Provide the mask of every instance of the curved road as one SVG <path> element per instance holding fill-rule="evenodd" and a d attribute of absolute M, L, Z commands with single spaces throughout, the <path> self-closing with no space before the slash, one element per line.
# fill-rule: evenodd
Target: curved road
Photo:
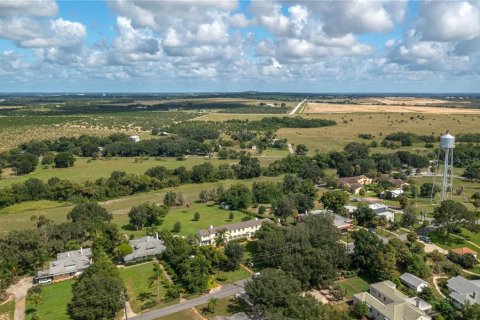
<path fill-rule="evenodd" d="M 243 292 L 245 284 L 249 279 L 245 279 L 233 283 L 224 285 L 219 291 L 180 303 L 160 309 L 151 311 L 128 319 L 133 320 L 152 320 L 194 307 L 203 304 L 207 303 L 210 298 L 217 298 L 219 299 L 234 295 L 237 293 Z"/>

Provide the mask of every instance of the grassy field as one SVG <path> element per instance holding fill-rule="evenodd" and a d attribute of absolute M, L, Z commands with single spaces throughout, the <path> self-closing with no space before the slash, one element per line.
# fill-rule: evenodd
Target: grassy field
<path fill-rule="evenodd" d="M 185 219 L 186 222 L 181 234 L 186 234 L 185 230 L 193 230 L 197 228 L 204 228 L 211 224 L 218 225 L 226 223 L 227 212 L 221 211 L 221 215 L 216 215 L 214 219 L 209 220 L 205 214 L 198 223 L 191 221 L 193 227 L 188 229 L 188 220 L 193 218 L 194 211 L 197 206 L 194 202 L 198 199 L 198 195 L 201 190 L 206 190 L 214 188 L 220 183 L 227 187 L 232 184 L 238 183 L 242 183 L 249 186 L 255 181 L 280 181 L 284 177 L 260 177 L 255 179 L 243 180 L 225 180 L 220 182 L 199 184 L 189 184 L 147 193 L 142 193 L 113 200 L 102 202 L 100 204 L 106 207 L 109 212 L 113 214 L 113 222 L 121 226 L 128 224 L 128 211 L 134 206 L 148 201 L 161 203 L 166 192 L 170 190 L 179 191 L 183 192 L 192 206 L 189 213 L 176 218 L 175 213 L 182 213 L 182 209 L 173 209 L 165 219 L 165 227 L 172 226 L 174 222 L 180 219 Z M 8 211 L 15 213 L 9 214 L 0 210 L 0 237 L 11 230 L 18 229 L 33 228 L 33 224 L 30 220 L 31 215 L 43 215 L 57 222 L 66 221 L 66 215 L 74 207 L 65 203 L 55 203 L 59 206 L 55 206 L 53 203 L 42 201 L 33 201 L 8 207 Z M 236 214 L 235 219 L 242 220 L 241 214 Z M 22 205 L 22 208 L 28 208 L 28 211 L 21 210 L 17 207 Z M 212 212 L 220 212 L 215 208 L 211 208 Z M 126 230 L 127 233 L 136 233 L 131 231 Z"/>
<path fill-rule="evenodd" d="M 9 302 L 2 304 L 0 304 L 0 319 L 10 320 L 14 320 L 15 301 L 9 301 Z"/>
<path fill-rule="evenodd" d="M 218 278 L 217 276 L 215 280 L 221 284 L 231 283 L 240 280 L 250 277 L 250 273 L 244 269 L 240 267 L 236 270 L 227 272 L 222 271 L 218 273 Z"/>
<path fill-rule="evenodd" d="M 350 299 L 352 298 L 354 294 L 365 291 L 367 291 L 369 286 L 369 282 L 365 279 L 362 277 L 356 276 L 354 277 L 343 280 L 340 280 L 335 283 L 339 285 L 339 286 L 346 290 L 347 293 L 346 296 L 349 300 Z"/>
<path fill-rule="evenodd" d="M 42 294 L 41 292 L 42 301 L 38 307 L 38 314 L 41 319 L 64 320 L 70 319 L 67 313 L 67 307 L 72 298 L 72 293 L 71 288 L 74 283 L 74 279 L 47 285 L 42 287 Z M 26 307 L 26 319 L 30 320 L 33 313 L 34 306 L 27 300 Z"/>
<path fill-rule="evenodd" d="M 189 309 L 169 315 L 164 317 L 154 319 L 157 320 L 192 320 L 197 319 L 198 316 L 191 310 L 193 309 Z"/>
<path fill-rule="evenodd" d="M 218 304 L 214 313 L 208 313 L 207 308 L 208 304 L 198 305 L 197 309 L 202 315 L 208 319 L 211 319 L 217 316 L 228 316 L 240 312 L 246 311 L 248 308 L 245 303 L 238 301 L 233 297 L 226 297 L 218 300 Z"/>
<path fill-rule="evenodd" d="M 142 311 L 141 309 L 143 302 L 139 300 L 139 295 L 143 293 L 151 294 L 153 299 L 159 302 L 164 298 L 165 290 L 161 285 L 158 292 L 156 286 L 152 282 L 152 277 L 154 277 L 154 270 L 153 272 L 154 262 L 147 262 L 149 263 L 140 264 L 119 269 L 120 275 L 125 285 L 129 297 L 129 301 L 133 312 L 138 313 Z"/>

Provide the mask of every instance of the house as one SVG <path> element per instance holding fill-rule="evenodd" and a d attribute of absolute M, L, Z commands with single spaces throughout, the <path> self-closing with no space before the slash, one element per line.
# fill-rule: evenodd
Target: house
<path fill-rule="evenodd" d="M 155 237 L 147 236 L 137 239 L 130 240 L 129 243 L 133 248 L 133 252 L 123 257 L 125 263 L 143 260 L 153 256 L 158 255 L 164 252 L 166 248 L 163 241 L 158 239 L 158 233 Z"/>
<path fill-rule="evenodd" d="M 49 263 L 49 268 L 37 272 L 33 280 L 33 284 L 41 284 L 70 277 L 79 275 L 92 264 L 91 257 L 92 253 L 90 248 L 80 249 L 57 254 L 57 259 Z"/>
<path fill-rule="evenodd" d="M 358 293 L 353 296 L 353 303 L 365 302 L 369 308 L 368 315 L 369 318 L 377 320 L 383 320 L 387 319 L 394 320 L 429 320 L 432 318 L 425 313 L 430 311 L 432 307 L 431 305 L 417 297 L 411 299 L 400 291 L 396 289 L 396 285 L 392 282 L 387 280 L 382 282 L 370 284 L 368 292 L 364 292 Z"/>
<path fill-rule="evenodd" d="M 131 138 L 130 139 L 134 141 L 135 143 L 140 142 L 140 137 L 137 135 L 133 135 L 129 137 Z"/>
<path fill-rule="evenodd" d="M 390 211 L 386 205 L 378 203 L 374 203 L 369 205 L 369 208 L 373 210 L 377 216 L 385 216 L 385 218 L 389 221 L 394 221 L 394 213 Z"/>
<path fill-rule="evenodd" d="M 462 256 L 466 254 L 469 254 L 473 255 L 477 260 L 477 252 L 467 247 L 463 247 L 461 248 L 451 249 L 450 252 L 451 252 L 458 255 Z"/>
<path fill-rule="evenodd" d="M 303 222 L 308 216 L 313 215 L 317 215 L 321 214 L 328 215 L 332 218 L 332 223 L 336 226 L 339 231 L 344 232 L 348 231 L 349 230 L 353 227 L 353 220 L 342 216 L 333 212 L 333 211 L 327 209 L 324 209 L 320 210 L 313 210 L 311 211 L 307 214 L 299 214 L 296 218 L 297 222 Z"/>
<path fill-rule="evenodd" d="M 349 214 L 353 214 L 357 209 L 357 207 L 355 206 L 350 205 L 347 205 L 343 207 L 348 211 Z"/>
<path fill-rule="evenodd" d="M 402 196 L 404 193 L 403 189 L 399 188 L 398 189 L 382 191 L 380 194 L 380 197 L 383 198 L 396 199 Z"/>
<path fill-rule="evenodd" d="M 259 230 L 263 223 L 272 223 L 271 219 L 260 219 L 256 218 L 254 219 L 238 223 L 231 224 L 218 226 L 215 227 L 211 226 L 207 229 L 198 230 L 197 235 L 200 241 L 200 245 L 214 245 L 215 243 L 216 237 L 223 233 L 225 243 L 226 242 L 236 239 L 245 238 L 250 238 Z"/>
<path fill-rule="evenodd" d="M 339 183 L 342 188 L 348 188 L 351 193 L 358 194 L 362 188 L 366 185 L 370 185 L 373 181 L 373 179 L 371 179 L 363 175 L 360 176 L 339 178 Z"/>
<path fill-rule="evenodd" d="M 401 179 L 397 179 L 392 177 L 389 175 L 382 175 L 376 180 L 379 181 L 387 181 L 392 184 L 395 188 L 401 188 L 404 186 L 408 186 L 409 184 Z"/>
<path fill-rule="evenodd" d="M 468 302 L 471 304 L 480 304 L 480 280 L 468 280 L 461 276 L 457 276 L 452 278 L 447 281 L 447 287 L 449 291 L 449 295 L 452 300 L 457 307 L 461 308 L 464 304 Z"/>
<path fill-rule="evenodd" d="M 407 287 L 414 290 L 418 293 L 419 292 L 424 291 L 422 290 L 430 285 L 427 282 L 420 278 L 412 274 L 408 273 L 405 273 L 401 275 L 400 279 L 403 284 Z"/>

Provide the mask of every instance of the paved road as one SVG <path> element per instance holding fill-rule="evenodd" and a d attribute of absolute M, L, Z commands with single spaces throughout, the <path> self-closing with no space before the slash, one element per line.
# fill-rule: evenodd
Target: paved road
<path fill-rule="evenodd" d="M 169 315 L 181 311 L 203 304 L 207 303 L 209 299 L 213 297 L 219 299 L 234 295 L 243 291 L 245 284 L 248 279 L 244 279 L 231 284 L 228 284 L 224 286 L 218 291 L 214 293 L 205 295 L 198 298 L 193 299 L 174 305 L 160 309 L 151 311 L 141 315 L 139 315 L 128 319 L 135 320 L 150 320 Z"/>
<path fill-rule="evenodd" d="M 298 104 L 289 114 L 290 115 L 291 115 L 295 114 L 302 105 L 307 99 L 306 98 Z"/>

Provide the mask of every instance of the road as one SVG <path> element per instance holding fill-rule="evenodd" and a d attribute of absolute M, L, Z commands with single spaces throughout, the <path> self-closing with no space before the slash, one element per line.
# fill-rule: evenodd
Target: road
<path fill-rule="evenodd" d="M 295 114 L 302 105 L 307 99 L 306 98 L 298 104 L 289 114 L 290 115 L 291 115 Z"/>
<path fill-rule="evenodd" d="M 25 314 L 26 296 L 29 288 L 31 288 L 33 284 L 32 280 L 33 281 L 32 277 L 28 277 L 22 279 L 17 283 L 11 286 L 7 290 L 7 294 L 12 295 L 15 300 L 15 305 L 14 320 L 25 320 Z"/>
<path fill-rule="evenodd" d="M 151 320 L 185 310 L 199 305 L 207 303 L 210 298 L 217 298 L 219 299 L 231 296 L 244 291 L 245 282 L 249 279 L 244 279 L 231 284 L 228 284 L 224 286 L 217 292 L 205 295 L 198 298 L 193 299 L 174 305 L 160 309 L 151 311 L 128 319 L 132 320 Z"/>

